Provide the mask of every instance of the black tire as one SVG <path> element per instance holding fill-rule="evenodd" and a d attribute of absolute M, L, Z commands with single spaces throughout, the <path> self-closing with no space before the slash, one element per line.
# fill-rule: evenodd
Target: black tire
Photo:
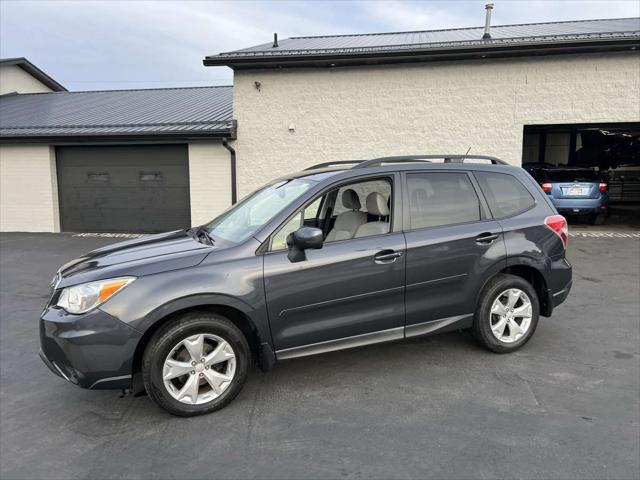
<path fill-rule="evenodd" d="M 177 318 L 160 328 L 150 340 L 145 350 L 142 362 L 143 381 L 147 393 L 156 404 L 170 413 L 179 416 L 193 416 L 209 413 L 223 408 L 235 398 L 241 390 L 246 380 L 248 370 L 251 359 L 249 345 L 243 333 L 230 321 L 223 316 L 207 312 L 190 312 Z M 236 361 L 234 377 L 228 387 L 216 398 L 206 403 L 192 405 L 180 402 L 172 397 L 165 386 L 162 377 L 163 366 L 165 360 L 175 345 L 185 338 L 202 333 L 215 335 L 225 340 L 234 350 Z"/>
<path fill-rule="evenodd" d="M 505 274 L 499 274 L 489 281 L 485 286 L 480 296 L 474 319 L 472 330 L 475 337 L 483 346 L 492 351 L 498 353 L 508 353 L 517 350 L 527 343 L 535 331 L 538 323 L 539 315 L 539 302 L 537 294 L 532 285 L 524 279 L 515 275 Z M 493 303 L 499 295 L 507 290 L 514 288 L 522 290 L 528 296 L 532 306 L 532 319 L 528 330 L 521 338 L 511 343 L 503 342 L 494 335 L 491 329 L 491 316 L 490 314 Z"/>
<path fill-rule="evenodd" d="M 592 225 L 602 225 L 605 223 L 606 219 L 606 215 L 603 213 L 599 213 L 591 216 L 590 220 Z"/>

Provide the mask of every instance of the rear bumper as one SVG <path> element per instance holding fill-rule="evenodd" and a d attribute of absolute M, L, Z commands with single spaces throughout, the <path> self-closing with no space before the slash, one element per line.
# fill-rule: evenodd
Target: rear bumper
<path fill-rule="evenodd" d="M 606 213 L 607 209 L 606 207 L 602 208 L 598 207 L 599 208 L 592 208 L 574 207 L 570 208 L 564 207 L 557 207 L 557 209 L 560 214 L 577 215 L 588 215 L 602 213 Z"/>
<path fill-rule="evenodd" d="M 593 199 L 560 199 L 551 197 L 552 201 L 559 213 L 574 214 L 590 214 L 606 212 L 608 203 L 604 197 L 601 197 Z"/>
<path fill-rule="evenodd" d="M 142 335 L 138 332 L 117 319 L 97 309 L 82 315 L 71 315 L 58 308 L 46 308 L 40 320 L 40 333 L 41 347 L 40 356 L 47 367 L 55 374 L 83 388 L 102 389 L 115 389 L 128 388 L 131 384 L 133 358 L 137 344 Z"/>
<path fill-rule="evenodd" d="M 572 281 L 569 281 L 565 288 L 557 292 L 553 293 L 550 292 L 550 296 L 553 307 L 554 308 L 564 302 L 568 296 L 572 287 Z"/>
<path fill-rule="evenodd" d="M 555 308 L 564 302 L 568 296 L 572 287 L 572 266 L 563 254 L 551 259 L 549 274 L 547 281 L 548 292 L 547 297 L 547 310 L 544 316 L 550 316 Z"/>

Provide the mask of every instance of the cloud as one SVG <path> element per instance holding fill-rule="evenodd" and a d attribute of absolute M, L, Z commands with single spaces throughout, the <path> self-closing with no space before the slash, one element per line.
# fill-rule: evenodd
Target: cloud
<path fill-rule="evenodd" d="M 25 56 L 70 89 L 126 88 L 189 85 L 228 84 L 232 83 L 232 71 L 225 67 L 202 67 L 203 56 L 270 42 L 275 31 L 280 37 L 450 28 L 483 25 L 485 0 L 435 2 L 393 1 L 350 2 L 250 1 L 128 1 L 27 1 L 13 2 L 0 0 L 0 57 Z M 640 3 L 636 1 L 515 1 L 495 0 L 494 24 L 593 18 L 640 16 Z"/>
<path fill-rule="evenodd" d="M 201 63 L 205 55 L 242 48 L 271 41 L 274 32 L 280 32 L 281 36 L 338 33 L 341 24 L 348 31 L 348 18 L 327 20 L 327 15 L 309 15 L 310 9 L 320 9 L 327 4 L 311 4 L 303 2 L 203 2 L 199 1 L 169 2 L 110 2 L 25 1 L 21 2 L 0 2 L 0 57 L 26 56 L 71 89 L 145 87 L 179 85 L 231 84 L 233 72 L 225 67 L 205 68 Z"/>

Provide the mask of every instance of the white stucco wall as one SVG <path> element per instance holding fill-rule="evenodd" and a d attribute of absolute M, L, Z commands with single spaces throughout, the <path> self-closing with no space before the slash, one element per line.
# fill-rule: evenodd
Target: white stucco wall
<path fill-rule="evenodd" d="M 16 92 L 19 93 L 30 93 L 51 92 L 52 90 L 28 73 L 16 65 L 0 65 L 0 95 Z"/>
<path fill-rule="evenodd" d="M 60 230 L 57 188 L 55 154 L 54 149 L 47 145 L 0 145 L 0 231 L 51 232 L 56 232 Z"/>
<path fill-rule="evenodd" d="M 208 222 L 231 205 L 231 172 L 230 153 L 219 142 L 190 143 L 188 148 L 191 209 L 191 223 L 195 226 Z"/>
<path fill-rule="evenodd" d="M 430 63 L 407 65 L 313 69 L 250 70 L 234 72 L 234 116 L 238 121 L 238 171 L 239 195 L 245 195 L 271 178 L 320 162 L 414 153 L 464 153 L 470 146 L 473 153 L 495 155 L 517 165 L 521 163 L 523 126 L 529 124 L 624 122 L 640 121 L 640 53 L 616 53 Z M 261 83 L 260 92 L 254 87 L 255 80 Z"/>

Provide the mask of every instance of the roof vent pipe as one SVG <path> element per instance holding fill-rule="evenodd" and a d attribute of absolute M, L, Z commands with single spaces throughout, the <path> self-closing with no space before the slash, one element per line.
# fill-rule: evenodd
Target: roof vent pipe
<path fill-rule="evenodd" d="M 274 38 L 272 48 L 277 48 L 279 46 L 278 43 L 278 34 L 276 33 L 274 33 Z"/>
<path fill-rule="evenodd" d="M 490 33 L 491 25 L 491 16 L 494 5 L 491 3 L 485 5 L 486 14 L 484 34 L 482 38 L 485 39 L 490 39 L 492 38 Z"/>

